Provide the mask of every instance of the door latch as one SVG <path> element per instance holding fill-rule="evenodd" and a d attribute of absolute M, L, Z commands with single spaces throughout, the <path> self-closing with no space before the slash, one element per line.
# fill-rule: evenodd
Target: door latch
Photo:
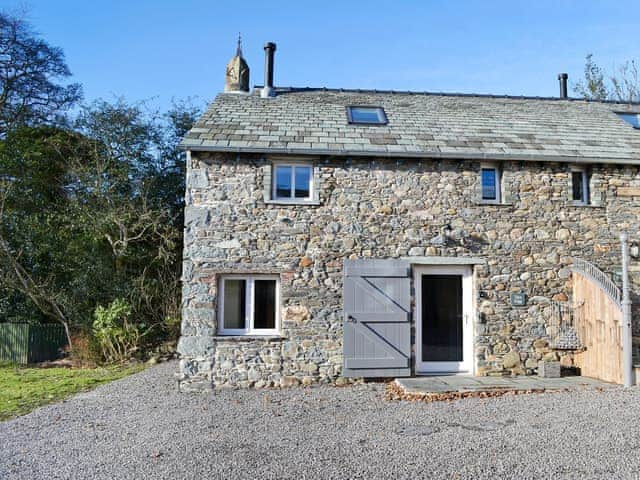
<path fill-rule="evenodd" d="M 356 320 L 352 315 L 348 315 L 347 317 L 347 321 L 353 323 L 357 322 L 356 321 Z"/>

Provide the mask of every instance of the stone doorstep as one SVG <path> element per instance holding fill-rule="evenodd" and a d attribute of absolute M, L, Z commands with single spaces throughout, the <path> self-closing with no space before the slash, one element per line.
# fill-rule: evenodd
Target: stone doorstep
<path fill-rule="evenodd" d="M 591 378 L 577 376 L 548 379 L 529 376 L 525 377 L 496 378 L 490 377 L 474 377 L 466 375 L 451 375 L 447 376 L 429 376 L 409 378 L 395 378 L 395 383 L 403 389 L 405 393 L 418 394 L 437 394 L 450 393 L 512 391 L 524 391 L 529 390 L 538 391 L 575 390 L 586 387 L 599 387 L 604 388 L 613 386 L 612 384 Z"/>

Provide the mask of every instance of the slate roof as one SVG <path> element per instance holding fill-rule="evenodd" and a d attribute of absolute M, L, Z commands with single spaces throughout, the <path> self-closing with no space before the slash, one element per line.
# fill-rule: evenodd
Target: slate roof
<path fill-rule="evenodd" d="M 193 150 L 351 156 L 360 155 L 474 159 L 499 159 L 587 162 L 640 163 L 640 132 L 619 118 L 614 112 L 640 112 L 640 105 L 567 99 L 478 95 L 288 88 L 278 89 L 276 97 L 264 99 L 257 95 L 219 94 L 183 140 L 183 147 Z M 346 109 L 348 105 L 384 107 L 389 124 L 380 126 L 351 125 L 347 123 Z"/>

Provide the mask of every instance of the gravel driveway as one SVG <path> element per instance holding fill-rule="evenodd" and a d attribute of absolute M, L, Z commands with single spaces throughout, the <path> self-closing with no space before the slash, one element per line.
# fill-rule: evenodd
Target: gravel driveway
<path fill-rule="evenodd" d="M 610 389 L 605 392 L 594 390 L 432 403 L 387 402 L 383 398 L 383 385 L 375 384 L 344 388 L 322 387 L 276 391 L 224 391 L 214 394 L 178 394 L 173 376 L 177 363 L 167 363 L 5 423 L 0 423 L 0 479 L 116 478 L 191 479 L 314 478 L 559 478 L 637 478 L 640 467 L 640 389 Z"/>

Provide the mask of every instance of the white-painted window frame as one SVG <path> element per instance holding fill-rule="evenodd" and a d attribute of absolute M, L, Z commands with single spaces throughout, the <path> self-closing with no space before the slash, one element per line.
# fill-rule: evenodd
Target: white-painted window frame
<path fill-rule="evenodd" d="M 590 174 L 588 166 L 572 165 L 570 171 L 570 197 L 573 203 L 577 205 L 590 205 L 591 201 L 590 196 L 591 198 Z M 579 200 L 573 199 L 573 173 L 576 172 L 581 173 L 581 175 L 583 186 L 583 198 Z"/>
<path fill-rule="evenodd" d="M 301 204 L 310 203 L 314 201 L 314 191 L 315 187 L 314 182 L 314 166 L 312 162 L 298 161 L 274 161 L 272 164 L 272 170 L 271 179 L 272 183 L 271 188 L 271 199 L 280 202 L 286 203 Z M 309 196 L 302 198 L 295 198 L 295 169 L 301 167 L 310 169 Z M 277 170 L 284 167 L 291 167 L 291 193 L 289 197 L 282 197 L 277 195 Z"/>
<path fill-rule="evenodd" d="M 219 308 L 218 309 L 218 334 L 230 336 L 262 336 L 279 335 L 280 329 L 280 279 L 278 275 L 254 275 L 232 274 L 221 275 L 219 281 L 220 287 L 218 297 Z M 224 311 L 225 283 L 227 279 L 236 280 L 243 280 L 246 282 L 245 297 L 245 303 L 246 307 L 245 316 L 245 329 L 224 328 Z M 254 328 L 255 296 L 255 280 L 275 280 L 275 329 L 258 329 Z"/>
<path fill-rule="evenodd" d="M 479 193 L 479 197 L 480 202 L 484 203 L 493 204 L 502 204 L 502 173 L 499 165 L 495 163 L 482 163 L 480 167 L 479 178 L 480 184 Z M 483 184 L 482 180 L 483 170 L 495 170 L 495 183 L 496 199 L 483 199 Z"/>

